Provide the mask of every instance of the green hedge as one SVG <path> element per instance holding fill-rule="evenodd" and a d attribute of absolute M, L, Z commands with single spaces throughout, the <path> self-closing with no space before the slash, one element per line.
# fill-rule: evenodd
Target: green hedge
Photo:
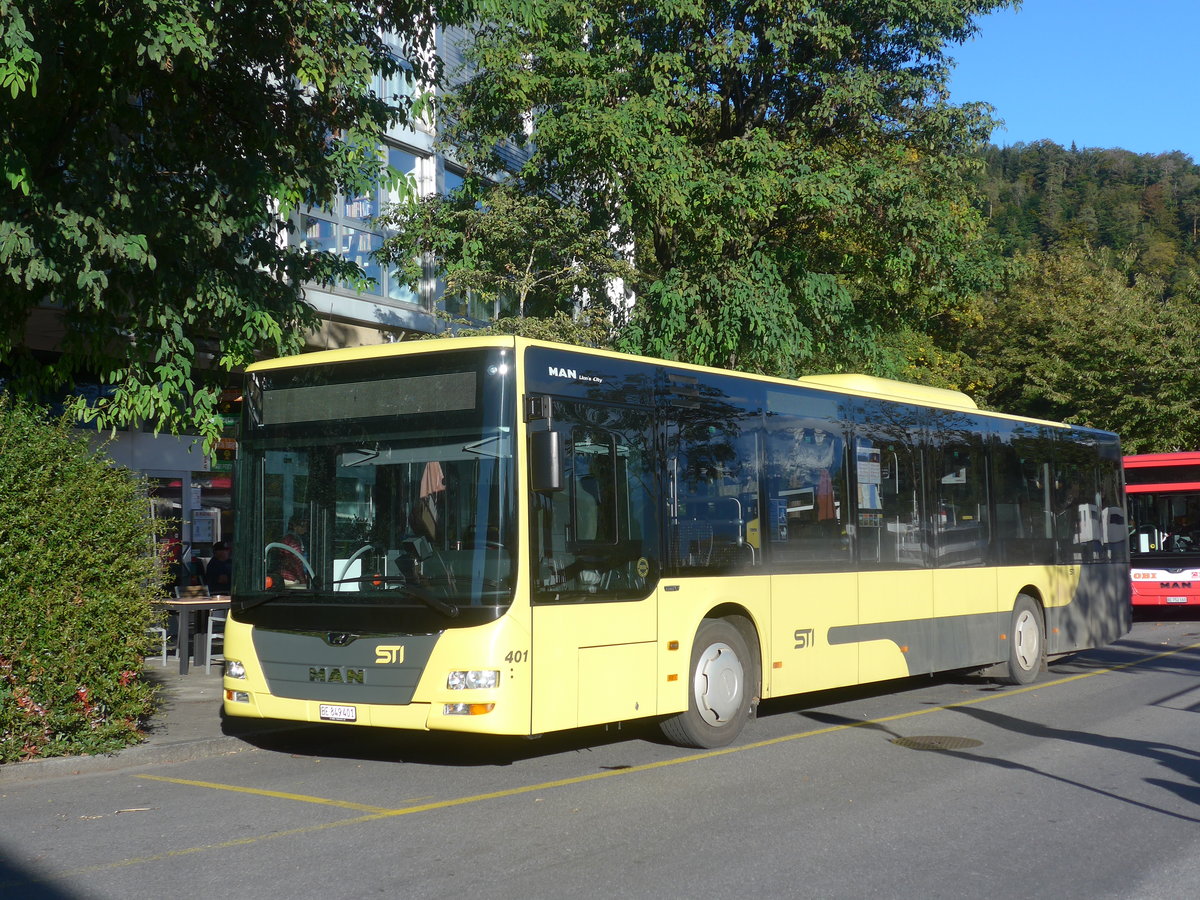
<path fill-rule="evenodd" d="M 153 689 L 143 676 L 143 659 L 152 642 L 144 630 L 156 617 L 151 605 L 162 584 L 143 483 L 124 470 L 113 468 L 68 422 L 52 420 L 38 410 L 0 393 L 0 763 L 37 757 L 111 752 L 141 740 L 141 726 L 152 707 Z"/>

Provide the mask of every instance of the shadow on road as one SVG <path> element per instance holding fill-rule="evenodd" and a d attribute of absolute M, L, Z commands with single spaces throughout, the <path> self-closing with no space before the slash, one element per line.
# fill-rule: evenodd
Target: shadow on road
<path fill-rule="evenodd" d="M 532 738 L 434 732 L 416 732 L 319 724 L 280 726 L 244 720 L 224 719 L 223 731 L 261 749 L 297 756 L 335 758 L 454 767 L 506 766 L 522 760 L 570 752 L 585 753 L 606 746 L 633 740 L 658 740 L 659 734 L 653 722 L 636 722 L 586 728 Z"/>
<path fill-rule="evenodd" d="M 26 900 L 82 900 L 82 895 L 72 892 L 65 892 L 48 881 L 39 881 L 39 877 L 30 870 L 22 867 L 0 854 L 0 896 L 8 898 Z"/>

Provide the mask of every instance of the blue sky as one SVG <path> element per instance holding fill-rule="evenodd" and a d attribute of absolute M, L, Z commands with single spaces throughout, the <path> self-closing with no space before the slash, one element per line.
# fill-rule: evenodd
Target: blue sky
<path fill-rule="evenodd" d="M 949 55 L 959 62 L 952 75 L 951 88 L 953 102 L 986 101 L 995 107 L 995 116 L 1006 123 L 992 134 L 992 143 L 1002 146 L 1048 139 L 1067 147 L 1118 147 L 1140 153 L 1159 153 L 1179 150 L 1200 161 L 1200 0 L 1026 0 L 1018 11 L 1007 10 L 978 19 L 981 34 L 965 45 L 948 47 Z"/>

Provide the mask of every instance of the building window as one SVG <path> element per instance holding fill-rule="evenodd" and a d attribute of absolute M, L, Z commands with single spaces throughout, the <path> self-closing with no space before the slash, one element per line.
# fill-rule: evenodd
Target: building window
<path fill-rule="evenodd" d="M 375 253 L 381 248 L 385 235 L 374 223 L 384 206 L 397 197 L 385 187 L 376 186 L 358 195 L 338 195 L 328 207 L 309 207 L 299 214 L 298 232 L 294 239 L 308 250 L 330 252 L 351 260 L 358 264 L 369 282 L 358 290 L 359 296 L 371 296 L 419 305 L 420 299 L 397 273 L 380 265 Z M 402 175 L 416 176 L 419 160 L 414 153 L 388 145 L 385 149 L 387 164 Z M 335 286 L 343 291 L 354 292 L 356 287 L 346 281 Z"/>

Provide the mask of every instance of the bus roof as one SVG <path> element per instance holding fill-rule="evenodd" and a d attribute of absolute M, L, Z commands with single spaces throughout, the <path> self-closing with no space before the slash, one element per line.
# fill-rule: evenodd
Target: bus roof
<path fill-rule="evenodd" d="M 832 387 L 857 394 L 868 394 L 932 406 L 979 410 L 976 402 L 966 394 L 959 391 L 903 382 L 861 374 L 827 374 L 800 377 L 797 381 L 822 387 Z"/>
<path fill-rule="evenodd" d="M 655 358 L 509 335 L 488 335 L 399 342 L 311 352 L 256 362 L 246 368 L 249 373 L 292 367 L 358 361 L 444 350 L 472 349 L 490 347 L 510 347 L 518 350 L 527 346 L 555 347 L 595 356 L 620 356 L 650 364 L 722 375 L 735 375 L 765 382 L 799 384 L 850 395 L 861 395 L 937 408 L 970 411 L 997 418 L 1061 428 L 1079 427 L 1058 422 L 980 409 L 973 399 L 963 392 L 860 374 L 845 373 L 804 376 L 795 380 Z"/>
<path fill-rule="evenodd" d="M 1190 451 L 1186 452 L 1178 452 L 1125 455 L 1123 464 L 1128 468 L 1144 468 L 1192 465 L 1200 465 L 1200 452 Z"/>

